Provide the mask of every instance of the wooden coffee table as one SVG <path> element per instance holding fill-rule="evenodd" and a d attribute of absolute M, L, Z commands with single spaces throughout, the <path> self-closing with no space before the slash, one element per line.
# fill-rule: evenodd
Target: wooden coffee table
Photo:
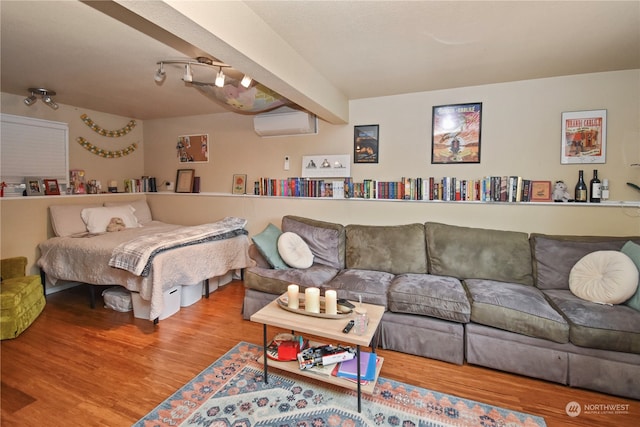
<path fill-rule="evenodd" d="M 338 319 L 320 318 L 287 311 L 279 306 L 276 299 L 250 317 L 251 321 L 263 324 L 263 343 L 264 349 L 263 358 L 265 383 L 268 383 L 268 366 L 276 367 L 285 371 L 316 379 L 346 388 L 357 390 L 358 412 L 361 412 L 361 392 L 372 394 L 384 360 L 379 356 L 374 380 L 362 385 L 360 379 L 360 347 L 370 345 L 377 330 L 385 310 L 383 306 L 362 303 L 367 310 L 369 320 L 366 333 L 362 335 L 356 335 L 353 328 L 348 334 L 342 332 L 348 321 L 354 319 L 356 313 L 352 312 L 349 316 Z M 278 327 L 327 339 L 336 343 L 344 343 L 356 345 L 357 369 L 357 382 L 329 375 L 321 375 L 310 370 L 301 370 L 297 361 L 287 362 L 276 361 L 266 357 L 267 339 L 267 326 Z M 375 352 L 375 342 L 372 350 Z"/>

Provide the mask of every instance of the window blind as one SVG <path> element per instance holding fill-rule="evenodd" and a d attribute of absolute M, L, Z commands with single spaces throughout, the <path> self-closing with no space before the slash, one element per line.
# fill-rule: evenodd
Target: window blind
<path fill-rule="evenodd" d="M 40 177 L 48 179 L 57 179 L 59 183 L 68 183 L 68 123 L 57 122 L 5 114 L 0 114 L 0 146 L 1 168 L 0 173 L 2 181 L 9 183 L 22 183 L 25 177 Z"/>

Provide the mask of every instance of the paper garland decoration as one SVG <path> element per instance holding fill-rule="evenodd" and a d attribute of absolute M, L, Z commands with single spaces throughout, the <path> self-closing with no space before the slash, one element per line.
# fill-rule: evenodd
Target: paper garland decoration
<path fill-rule="evenodd" d="M 129 121 L 127 125 L 120 129 L 111 131 L 105 129 L 99 126 L 92 121 L 86 114 L 82 114 L 81 117 L 82 121 L 95 132 L 103 136 L 110 137 L 120 137 L 125 135 L 132 131 L 136 124 L 135 120 Z"/>
<path fill-rule="evenodd" d="M 94 154 L 104 158 L 119 158 L 127 155 L 131 153 L 137 149 L 137 144 L 133 143 L 128 146 L 124 149 L 120 150 L 105 150 L 98 147 L 94 145 L 82 137 L 79 137 L 75 140 L 86 149 Z"/>

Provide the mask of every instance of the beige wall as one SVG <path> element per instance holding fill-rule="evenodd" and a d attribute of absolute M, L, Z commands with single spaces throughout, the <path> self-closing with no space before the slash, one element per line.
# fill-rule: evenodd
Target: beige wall
<path fill-rule="evenodd" d="M 165 221 L 189 224 L 216 220 L 228 214 L 248 218 L 250 234 L 259 233 L 270 221 L 278 225 L 283 214 L 293 214 L 343 223 L 389 224 L 434 221 L 460 225 L 557 234 L 640 235 L 640 207 L 585 206 L 550 204 L 501 204 L 292 199 L 229 195 L 233 173 L 247 173 L 250 192 L 253 181 L 260 177 L 282 178 L 301 175 L 301 156 L 319 154 L 353 154 L 353 125 L 380 124 L 380 160 L 378 164 L 352 165 L 353 179 L 397 180 L 401 177 L 453 176 L 472 179 L 488 175 L 520 175 L 529 179 L 564 180 L 573 188 L 580 165 L 560 165 L 560 118 L 563 111 L 608 109 L 608 144 L 606 164 L 584 166 L 588 179 L 594 168 L 611 181 L 611 199 L 639 202 L 640 194 L 624 184 L 628 181 L 640 184 L 640 167 L 630 167 L 631 163 L 640 163 L 640 70 L 632 70 L 509 83 L 352 101 L 350 107 L 351 124 L 339 126 L 321 122 L 319 135 L 292 137 L 260 138 L 253 132 L 252 117 L 230 113 L 138 122 L 137 129 L 126 137 L 93 143 L 106 146 L 121 138 L 124 145 L 140 141 L 140 148 L 133 155 L 120 159 L 102 159 L 86 151 L 75 142 L 76 136 L 95 137 L 79 118 L 84 112 L 106 129 L 119 129 L 131 119 L 63 105 L 56 112 L 38 102 L 31 108 L 24 106 L 21 96 L 1 94 L 2 112 L 70 123 L 70 167 L 86 169 L 88 179 L 118 179 L 122 190 L 122 179 L 144 174 L 156 176 L 159 182 L 175 181 L 176 169 L 193 166 L 201 180 L 202 193 L 226 193 L 191 195 L 167 193 L 147 195 L 154 217 Z M 431 106 L 468 102 L 483 102 L 481 164 L 430 165 Z M 51 235 L 46 208 L 53 203 L 86 203 L 90 198 L 133 197 L 124 195 L 26 198 L 0 201 L 1 256 L 28 255 L 32 272 L 37 255 L 37 244 Z M 209 133 L 211 154 L 209 163 L 181 164 L 177 161 L 175 146 L 179 135 Z M 291 156 L 291 171 L 283 171 L 284 155 Z"/>
<path fill-rule="evenodd" d="M 124 136 L 116 138 L 104 137 L 93 131 L 80 118 L 84 113 L 99 126 L 107 130 L 115 130 L 123 128 L 131 120 L 136 118 L 118 116 L 59 103 L 59 109 L 55 111 L 39 100 L 31 106 L 26 106 L 23 101 L 27 94 L 24 96 L 2 93 L 0 97 L 0 104 L 2 113 L 67 123 L 69 127 L 69 169 L 82 169 L 86 171 L 86 180 L 95 179 L 100 181 L 106 191 L 108 180 L 118 180 L 119 191 L 124 191 L 124 179 L 140 177 L 144 174 L 144 124 L 142 120 L 136 120 L 136 125 L 131 132 Z M 76 141 L 77 137 L 82 137 L 100 148 L 107 150 L 122 150 L 134 142 L 139 147 L 131 154 L 121 158 L 113 159 L 102 158 L 90 152 L 84 148 Z"/>

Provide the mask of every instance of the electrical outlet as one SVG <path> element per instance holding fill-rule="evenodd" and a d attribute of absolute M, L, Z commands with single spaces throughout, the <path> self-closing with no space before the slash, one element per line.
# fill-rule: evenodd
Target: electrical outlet
<path fill-rule="evenodd" d="M 284 159 L 284 170 L 290 170 L 290 160 L 289 156 L 285 156 Z"/>

